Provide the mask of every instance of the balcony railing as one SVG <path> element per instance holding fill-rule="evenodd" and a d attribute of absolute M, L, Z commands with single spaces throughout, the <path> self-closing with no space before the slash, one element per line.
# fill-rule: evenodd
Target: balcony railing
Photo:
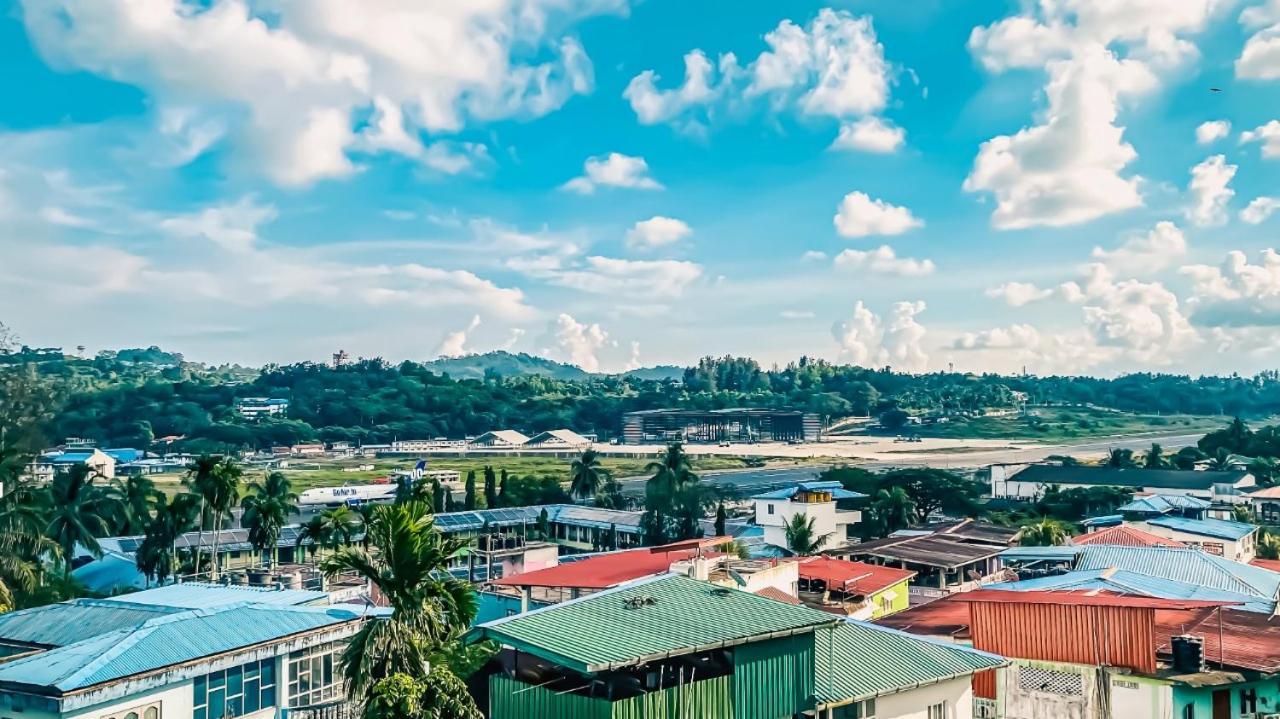
<path fill-rule="evenodd" d="M 354 719 L 359 715 L 348 701 L 336 701 L 327 703 L 289 708 L 282 713 L 282 719 Z"/>

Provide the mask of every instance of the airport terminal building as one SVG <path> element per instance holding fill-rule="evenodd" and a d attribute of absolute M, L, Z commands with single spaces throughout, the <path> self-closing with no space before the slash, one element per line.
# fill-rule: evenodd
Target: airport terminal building
<path fill-rule="evenodd" d="M 766 442 L 819 441 L 823 424 L 818 415 L 795 410 L 734 408 L 730 409 L 705 410 L 661 409 L 632 412 L 623 415 L 622 439 L 624 444 L 645 444 L 680 440 L 691 443 L 737 442 Z"/>

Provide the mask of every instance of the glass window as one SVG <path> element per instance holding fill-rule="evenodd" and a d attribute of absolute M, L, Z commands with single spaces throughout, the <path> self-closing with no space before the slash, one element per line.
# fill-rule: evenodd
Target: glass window
<path fill-rule="evenodd" d="M 267 659 L 208 674 L 193 681 L 193 691 L 194 719 L 232 719 L 274 705 L 274 678 L 275 674 L 274 659 Z M 145 719 L 160 719 L 148 715 Z"/>
<path fill-rule="evenodd" d="M 1253 714 L 1257 712 L 1257 698 L 1255 689 L 1240 689 L 1240 712 L 1243 714 Z"/>
<path fill-rule="evenodd" d="M 947 707 L 946 703 L 938 703 L 928 707 L 927 719 L 947 719 Z"/>
<path fill-rule="evenodd" d="M 288 658 L 288 707 L 293 708 L 315 705 L 335 700 L 340 697 L 342 680 L 341 671 L 341 654 L 345 647 L 345 643 L 330 643 L 291 653 Z"/>

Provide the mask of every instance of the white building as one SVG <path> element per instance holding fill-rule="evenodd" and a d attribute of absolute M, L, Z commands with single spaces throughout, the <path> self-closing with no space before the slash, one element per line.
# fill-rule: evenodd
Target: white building
<path fill-rule="evenodd" d="M 26 474 L 37 482 L 51 481 L 56 472 L 65 470 L 82 463 L 100 477 L 109 479 L 116 477 L 117 459 L 97 448 L 74 448 L 68 450 L 49 453 L 41 456 L 28 465 Z"/>
<path fill-rule="evenodd" d="M 529 441 L 528 437 L 522 433 L 514 430 L 494 430 L 483 434 L 468 441 L 467 444 L 469 448 L 507 448 L 520 447 Z"/>
<path fill-rule="evenodd" d="M 1026 500 L 1040 499 L 1049 486 L 1055 485 L 1063 489 L 1111 486 L 1168 495 L 1187 495 L 1215 502 L 1239 504 L 1248 502 L 1247 492 L 1256 486 L 1256 479 L 1246 471 L 1214 471 L 1043 465 L 1030 465 L 1019 469 L 1020 465 L 993 465 L 990 470 L 991 497 Z"/>
<path fill-rule="evenodd" d="M 837 500 L 864 499 L 865 495 L 843 489 L 838 481 L 820 482 L 803 482 L 795 486 L 757 495 L 752 498 L 755 503 L 755 523 L 764 529 L 764 539 L 767 544 L 787 549 L 786 528 L 796 515 L 803 514 L 813 520 L 813 532 L 816 537 L 829 536 L 823 549 L 833 549 L 847 544 L 852 527 L 861 521 L 861 512 L 854 510 L 840 509 L 837 505 Z"/>
<path fill-rule="evenodd" d="M 123 601 L 79 599 L 0 616 L 0 642 L 10 654 L 0 661 L 0 716 L 30 719 L 271 719 L 286 714 L 305 718 L 315 707 L 345 700 L 339 654 L 366 619 L 357 608 L 245 603 L 226 604 L 200 609 Z"/>
<path fill-rule="evenodd" d="M 543 431 L 524 442 L 523 448 L 546 449 L 575 449 L 588 447 L 592 444 L 592 440 L 571 430 L 565 429 Z"/>
<path fill-rule="evenodd" d="M 1167 539 L 1175 540 L 1190 547 L 1236 562 L 1247 563 L 1253 560 L 1256 556 L 1259 527 L 1248 523 L 1217 519 L 1195 519 L 1172 515 L 1167 515 L 1147 519 L 1132 525 L 1136 528 Z"/>
<path fill-rule="evenodd" d="M 389 451 L 395 454 L 412 454 L 443 451 L 463 451 L 466 447 L 466 442 L 462 440 L 451 440 L 441 437 L 427 440 L 398 440 L 391 443 Z"/>
<path fill-rule="evenodd" d="M 241 398 L 236 405 L 236 410 L 242 418 L 254 420 L 266 417 L 286 416 L 290 400 L 285 399 L 256 397 L 254 398 Z"/>

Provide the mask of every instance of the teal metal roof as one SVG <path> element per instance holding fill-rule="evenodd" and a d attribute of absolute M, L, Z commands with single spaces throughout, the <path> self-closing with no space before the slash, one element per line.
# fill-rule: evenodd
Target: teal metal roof
<path fill-rule="evenodd" d="M 1028 562 L 1035 561 L 1072 562 L 1081 551 L 1079 546 L 1064 545 L 1060 546 L 1034 547 L 1013 547 L 1003 550 L 999 555 L 1005 562 Z"/>
<path fill-rule="evenodd" d="M 315 605 L 328 603 L 328 594 L 324 592 L 298 589 L 278 589 L 267 587 L 234 586 L 194 582 L 174 584 L 122 595 L 115 599 L 135 604 L 156 605 L 188 609 L 211 608 L 247 602 L 258 604 L 286 605 Z"/>
<path fill-rule="evenodd" d="M 1017 591 L 1068 590 L 1104 590 L 1151 597 L 1169 599 L 1239 602 L 1240 606 L 1232 608 L 1269 614 L 1274 610 L 1275 602 L 1260 599 L 1256 596 L 1195 584 L 1145 575 L 1132 571 L 1117 569 L 1094 570 L 1069 572 L 1059 575 L 987 585 L 988 589 Z"/>
<path fill-rule="evenodd" d="M 809 482 L 801 482 L 793 486 L 755 495 L 751 499 L 780 500 L 789 499 L 801 491 L 820 492 L 830 492 L 834 500 L 849 499 L 867 499 L 868 495 L 844 489 L 842 484 L 837 481 L 811 481 Z"/>
<path fill-rule="evenodd" d="M 71 601 L 0 614 L 0 641 L 33 645 L 49 648 L 69 645 L 89 638 L 124 629 L 132 629 L 150 620 L 180 611 L 171 607 L 134 604 L 113 600 L 77 599 Z"/>
<path fill-rule="evenodd" d="M 1206 510 L 1212 506 L 1210 501 L 1190 496 L 1156 494 L 1137 498 L 1119 507 L 1118 511 L 1124 512 L 1153 513 L 1165 514 L 1176 510 L 1191 510 L 1195 511 Z"/>
<path fill-rule="evenodd" d="M 578 671 L 591 672 L 635 664 L 643 661 L 793 634 L 813 632 L 816 627 L 833 625 L 837 620 L 832 615 L 800 606 L 793 606 L 745 592 L 669 574 L 628 584 L 557 605 L 481 625 L 475 633 Z"/>
<path fill-rule="evenodd" d="M 1218 519 L 1194 519 L 1177 516 L 1162 516 L 1146 520 L 1147 524 L 1162 527 L 1180 532 L 1215 538 L 1231 540 L 1240 540 L 1258 530 L 1257 526 L 1252 524 Z"/>
<path fill-rule="evenodd" d="M 1084 546 L 1074 569 L 1091 570 L 1114 568 L 1133 571 L 1140 574 L 1253 596 L 1273 603 L 1280 589 L 1280 573 L 1232 561 L 1193 549 L 1136 547 L 1109 545 Z"/>
<path fill-rule="evenodd" d="M 815 636 L 815 691 L 819 705 L 841 705 L 971 674 L 1008 664 L 1002 657 L 953 644 L 925 638 L 855 620 L 847 620 L 834 627 L 820 629 Z"/>
<path fill-rule="evenodd" d="M 65 693 L 179 664 L 357 620 L 362 615 L 349 609 L 310 607 L 291 607 L 245 604 L 224 606 L 216 609 L 183 611 L 149 620 L 135 627 L 101 634 L 81 641 L 0 665 L 0 684 L 13 684 L 49 688 Z"/>

